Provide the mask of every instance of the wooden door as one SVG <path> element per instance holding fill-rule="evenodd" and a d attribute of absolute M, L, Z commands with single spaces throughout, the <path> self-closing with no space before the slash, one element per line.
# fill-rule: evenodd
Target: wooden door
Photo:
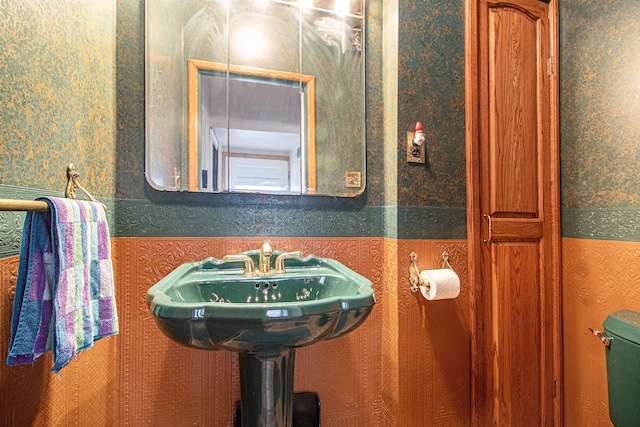
<path fill-rule="evenodd" d="M 561 386 L 559 208 L 559 160 L 557 130 L 557 73 L 554 69 L 556 3 L 536 0 L 467 0 L 466 35 L 466 71 L 468 218 L 472 344 L 472 415 L 475 426 L 541 426 L 562 425 Z"/>

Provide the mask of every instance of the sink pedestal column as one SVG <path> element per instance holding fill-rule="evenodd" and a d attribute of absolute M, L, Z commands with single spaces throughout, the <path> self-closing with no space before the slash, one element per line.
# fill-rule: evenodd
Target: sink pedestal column
<path fill-rule="evenodd" d="M 241 413 L 242 427 L 292 427 L 293 391 L 295 349 L 286 349 L 272 353 L 239 353 L 239 365 L 241 389 Z"/>

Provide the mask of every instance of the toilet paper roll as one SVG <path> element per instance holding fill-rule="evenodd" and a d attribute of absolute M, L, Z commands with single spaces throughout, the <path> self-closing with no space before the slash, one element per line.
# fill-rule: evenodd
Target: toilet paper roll
<path fill-rule="evenodd" d="M 434 270 L 425 270 L 421 271 L 420 276 L 424 281 L 426 286 L 420 286 L 421 292 L 425 299 L 430 300 L 439 300 L 456 298 L 460 292 L 460 280 L 457 274 L 452 269 L 438 269 Z"/>

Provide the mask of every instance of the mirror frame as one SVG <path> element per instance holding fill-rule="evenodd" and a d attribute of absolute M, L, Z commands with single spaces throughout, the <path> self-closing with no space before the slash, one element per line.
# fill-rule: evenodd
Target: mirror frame
<path fill-rule="evenodd" d="M 199 169 L 199 145 L 201 132 L 200 127 L 200 72 L 205 71 L 218 72 L 255 78 L 261 78 L 299 82 L 305 86 L 307 91 L 305 115 L 307 123 L 306 138 L 301 140 L 301 145 L 306 145 L 306 188 L 301 190 L 301 194 L 306 195 L 316 194 L 316 122 L 315 99 L 315 77 L 298 73 L 254 68 L 201 60 L 189 59 L 187 75 L 188 133 L 188 191 L 199 191 L 199 181 L 198 177 Z M 218 193 L 230 192 L 226 190 Z"/>

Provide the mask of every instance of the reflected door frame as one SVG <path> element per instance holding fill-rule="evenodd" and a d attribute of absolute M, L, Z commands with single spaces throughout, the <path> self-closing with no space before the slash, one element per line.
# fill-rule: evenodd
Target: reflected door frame
<path fill-rule="evenodd" d="M 316 128 L 315 95 L 315 77 L 297 73 L 238 66 L 208 61 L 189 59 L 187 62 L 188 130 L 188 190 L 197 192 L 199 188 L 199 157 L 200 133 L 200 73 L 204 71 L 217 72 L 260 78 L 293 81 L 300 81 L 305 88 L 306 93 L 305 114 L 305 124 L 306 134 L 304 140 L 306 156 L 306 162 L 304 183 L 306 187 L 302 189 L 303 194 L 315 194 L 317 189 L 316 180 Z"/>

